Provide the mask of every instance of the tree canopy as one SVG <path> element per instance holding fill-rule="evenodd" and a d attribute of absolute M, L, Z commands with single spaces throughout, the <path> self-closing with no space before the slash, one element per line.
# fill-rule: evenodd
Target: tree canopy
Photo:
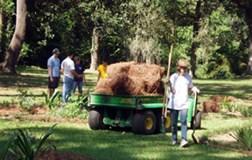
<path fill-rule="evenodd" d="M 192 75 L 203 78 L 217 78 L 219 73 L 224 73 L 225 78 L 244 74 L 252 74 L 252 48 L 252 43 L 251 12 L 252 3 L 247 0 L 238 1 L 216 0 L 158 0 L 154 1 L 148 0 L 119 0 L 115 1 L 105 0 L 66 0 L 62 1 L 38 0 L 22 1 L 0 0 L 0 61 L 4 64 L 8 59 L 8 55 L 13 55 L 13 52 L 9 52 L 11 40 L 15 35 L 16 30 L 19 25 L 24 26 L 18 19 L 20 12 L 17 12 L 18 4 L 22 3 L 27 4 L 25 31 L 22 31 L 24 38 L 20 44 L 21 48 L 15 51 L 18 56 L 14 59 L 9 58 L 14 68 L 17 65 L 34 65 L 46 68 L 46 62 L 51 54 L 52 49 L 56 47 L 61 50 L 61 60 L 65 57 L 66 53 L 70 51 L 80 56 L 86 68 L 90 68 L 95 69 L 100 61 L 105 58 L 110 60 L 110 63 L 133 60 L 146 63 L 155 63 L 163 66 L 167 65 L 168 58 L 170 47 L 173 46 L 173 53 L 172 66 L 174 66 L 178 58 L 184 58 L 191 62 Z"/>

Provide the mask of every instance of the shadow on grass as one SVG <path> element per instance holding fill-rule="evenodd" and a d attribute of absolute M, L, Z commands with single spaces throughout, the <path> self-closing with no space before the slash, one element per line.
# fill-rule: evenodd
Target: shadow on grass
<path fill-rule="evenodd" d="M 170 159 L 176 159 L 199 160 L 205 159 L 206 160 L 229 160 L 230 158 L 234 160 L 239 159 L 247 160 L 251 159 L 251 157 L 235 154 L 237 155 L 228 155 L 234 153 L 221 150 L 211 148 L 207 146 L 201 145 L 192 145 L 187 148 L 181 148 L 177 145 L 172 147 L 170 144 L 171 135 L 167 133 L 165 137 L 161 134 L 153 135 L 136 135 L 132 133 L 128 132 L 112 131 L 104 130 L 92 131 L 83 126 L 78 126 L 66 124 L 58 124 L 54 130 L 54 132 L 49 139 L 53 144 L 55 144 L 59 152 L 72 152 L 76 154 L 84 155 L 89 156 L 95 159 L 100 160 L 122 160 L 155 159 L 165 160 Z M 49 124 L 43 123 L 44 124 L 34 124 L 34 126 L 28 127 L 32 134 L 35 133 L 40 136 L 43 133 L 50 127 Z M 14 132 L 14 129 L 5 129 L 4 132 L 0 132 L 1 137 L 3 137 L 3 133 L 10 133 Z M 0 145 L 3 144 L 3 141 L 0 137 Z"/>
<path fill-rule="evenodd" d="M 234 96 L 235 98 L 246 99 L 252 100 L 251 94 L 252 92 L 252 87 L 249 87 L 245 85 L 237 85 L 225 84 L 203 84 L 205 85 L 201 85 L 200 88 L 202 92 L 199 94 L 212 95 L 223 95 Z"/>
<path fill-rule="evenodd" d="M 15 87 L 43 87 L 47 86 L 48 79 L 47 77 L 28 75 L 17 75 L 13 76 L 7 75 L 0 75 L 1 83 L 0 81 L 0 86 L 3 87 L 10 87 L 8 86 Z"/>

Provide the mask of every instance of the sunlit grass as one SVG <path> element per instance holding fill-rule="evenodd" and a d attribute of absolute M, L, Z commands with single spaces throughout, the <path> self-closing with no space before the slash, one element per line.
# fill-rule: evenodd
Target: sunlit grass
<path fill-rule="evenodd" d="M 145 159 L 149 160 L 156 159 L 164 160 L 169 159 L 206 160 L 241 159 L 248 160 L 252 158 L 251 156 L 248 156 L 234 152 L 215 149 L 202 145 L 196 145 L 192 144 L 189 148 L 181 148 L 178 146 L 171 146 L 170 143 L 171 135 L 169 132 L 165 137 L 161 134 L 145 136 L 147 135 L 136 135 L 130 132 L 118 131 L 110 131 L 106 130 L 102 131 L 93 131 L 85 124 L 81 124 L 59 123 L 55 129 L 55 133 L 50 136 L 49 141 L 55 144 L 59 152 L 68 152 L 70 151 L 74 153 L 86 155 L 92 157 L 97 160 L 140 160 Z M 15 128 L 27 128 L 35 135 L 40 135 L 55 123 L 31 122 L 19 122 L 3 120 L 0 120 L 0 145 L 2 145 L 4 140 L 6 140 L 10 132 L 13 132 Z"/>

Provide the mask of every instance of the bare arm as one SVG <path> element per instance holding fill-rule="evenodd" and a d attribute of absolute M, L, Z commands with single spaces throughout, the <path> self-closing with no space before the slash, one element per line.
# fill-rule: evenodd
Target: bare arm
<path fill-rule="evenodd" d="M 50 66 L 48 66 L 48 70 L 50 78 L 50 81 L 53 82 L 52 67 Z"/>

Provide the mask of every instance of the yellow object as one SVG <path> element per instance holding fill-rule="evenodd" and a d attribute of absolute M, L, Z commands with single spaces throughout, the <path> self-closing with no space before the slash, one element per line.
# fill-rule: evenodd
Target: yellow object
<path fill-rule="evenodd" d="M 99 66 L 97 70 L 99 72 L 100 76 L 100 78 L 106 78 L 107 76 L 107 65 L 102 64 L 100 65 Z"/>

